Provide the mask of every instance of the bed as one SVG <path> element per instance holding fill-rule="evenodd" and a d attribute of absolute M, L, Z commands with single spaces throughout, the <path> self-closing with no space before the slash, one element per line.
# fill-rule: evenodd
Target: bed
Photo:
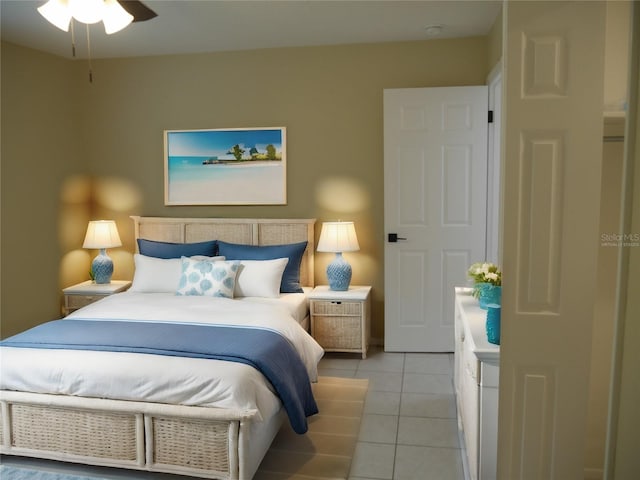
<path fill-rule="evenodd" d="M 251 479 L 284 421 L 292 421 L 290 402 L 278 398 L 285 382 L 269 381 L 250 365 L 202 355 L 176 359 L 173 355 L 152 355 L 139 351 L 120 351 L 50 350 L 2 347 L 3 388 L 0 392 L 0 453 L 96 465 L 223 479 Z M 173 337 L 201 339 L 207 346 L 242 326 L 260 327 L 244 329 L 262 335 L 279 329 L 279 341 L 294 345 L 309 380 L 314 382 L 322 350 L 305 331 L 308 324 L 308 304 L 304 292 L 255 297 L 251 295 L 231 298 L 158 292 L 153 279 L 161 280 L 157 270 L 147 270 L 150 257 L 136 253 L 136 269 L 132 291 L 117 294 L 74 312 L 58 323 L 89 328 L 89 334 L 106 342 L 110 334 L 128 341 L 139 328 L 142 335 L 157 337 L 163 345 Z M 300 261 L 298 279 L 303 291 L 313 286 L 314 219 L 231 219 L 132 217 L 137 245 L 140 241 L 193 245 L 216 239 L 232 258 L 213 263 L 218 268 L 232 269 L 241 264 L 245 292 L 263 291 L 264 283 L 244 274 L 269 263 L 254 259 L 237 259 L 246 251 L 261 251 L 306 242 Z M 182 257 L 182 268 L 207 264 L 208 259 Z M 44 359 L 54 373 L 39 374 Z M 108 365 L 116 371 L 91 377 L 91 372 L 101 372 Z M 194 333 L 175 335 L 173 328 L 191 329 Z M 208 377 L 212 364 L 216 366 L 215 382 Z M 6 367 L 20 364 L 19 375 Z M 149 328 L 164 332 L 160 335 L 149 335 Z M 19 385 L 27 376 L 34 385 Z M 108 385 L 108 395 L 103 394 L 104 383 Z M 256 344 L 262 344 L 262 337 L 255 337 Z M 144 271 L 147 276 L 141 280 L 138 274 Z M 243 250 L 245 246 L 266 247 Z M 208 338 L 210 327 L 217 330 Z M 57 381 L 50 389 L 52 375 Z M 238 276 L 235 294 L 241 284 Z"/>

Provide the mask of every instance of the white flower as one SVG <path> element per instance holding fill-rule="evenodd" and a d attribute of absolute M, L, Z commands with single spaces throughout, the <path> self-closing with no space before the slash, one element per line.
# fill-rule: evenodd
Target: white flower
<path fill-rule="evenodd" d="M 474 279 L 474 283 L 490 283 L 494 285 L 501 286 L 502 284 L 502 273 L 500 269 L 496 264 L 488 262 L 479 262 L 471 265 L 468 269 L 468 275 Z"/>

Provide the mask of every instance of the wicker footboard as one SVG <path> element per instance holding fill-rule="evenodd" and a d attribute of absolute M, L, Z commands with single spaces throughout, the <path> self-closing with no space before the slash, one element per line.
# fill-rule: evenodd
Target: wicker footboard
<path fill-rule="evenodd" d="M 255 453 L 251 457 L 248 446 L 252 412 L 221 409 L 170 405 L 1 391 L 0 396 L 0 452 L 4 454 L 27 456 L 87 464 L 190 475 L 202 478 L 231 479 L 250 479 L 256 468 Z M 261 459 L 273 438 L 269 433 L 258 447 Z"/>

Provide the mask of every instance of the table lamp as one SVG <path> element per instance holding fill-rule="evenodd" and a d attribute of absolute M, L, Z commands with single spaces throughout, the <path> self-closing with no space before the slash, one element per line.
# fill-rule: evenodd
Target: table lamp
<path fill-rule="evenodd" d="M 336 252 L 335 258 L 327 267 L 327 276 L 330 289 L 336 291 L 344 291 L 348 290 L 352 274 L 352 268 L 342 255 L 343 252 L 358 251 L 359 246 L 353 222 L 339 222 L 323 222 L 321 233 L 317 249 L 318 252 Z"/>
<path fill-rule="evenodd" d="M 122 245 L 115 222 L 110 220 L 89 221 L 89 223 L 83 245 L 83 248 L 100 250 L 99 254 L 95 257 L 91 265 L 91 270 L 95 284 L 107 284 L 111 282 L 111 278 L 113 271 L 113 262 L 106 252 L 106 248 L 114 248 Z"/>

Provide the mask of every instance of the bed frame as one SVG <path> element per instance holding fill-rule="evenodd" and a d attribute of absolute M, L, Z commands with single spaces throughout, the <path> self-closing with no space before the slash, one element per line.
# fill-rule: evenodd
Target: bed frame
<path fill-rule="evenodd" d="M 242 412 L 227 409 L 163 404 L 8 391 L 0 391 L 0 453 L 103 466 L 188 475 L 203 478 L 248 480 L 252 478 L 286 417 L 282 409 L 274 416 L 261 422 L 254 422 Z M 135 238 L 184 243 L 215 239 L 236 243 L 267 245 L 308 242 L 301 266 L 301 282 L 303 286 L 314 286 L 314 219 L 250 219 L 134 217 Z"/>

